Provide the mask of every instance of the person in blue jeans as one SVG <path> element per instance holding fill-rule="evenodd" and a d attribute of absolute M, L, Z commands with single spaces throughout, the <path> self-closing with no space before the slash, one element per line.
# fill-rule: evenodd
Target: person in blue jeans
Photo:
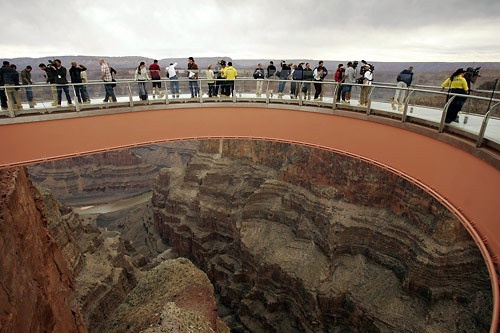
<path fill-rule="evenodd" d="M 291 73 L 291 69 L 292 63 L 288 64 L 283 60 L 281 62 L 281 67 L 280 80 L 278 90 L 278 98 L 282 98 L 284 89 L 286 85 L 286 81 Z"/>
<path fill-rule="evenodd" d="M 59 107 L 61 106 L 62 96 L 62 91 L 64 91 L 67 101 L 69 106 L 73 105 L 72 102 L 69 92 L 69 87 L 67 86 L 68 82 L 66 76 L 67 71 L 65 67 L 61 65 L 61 61 L 57 58 L 55 61 L 55 66 L 51 66 L 52 68 L 55 72 L 55 82 L 57 85 L 57 94 L 58 102 L 57 106 Z"/>
<path fill-rule="evenodd" d="M 178 79 L 175 68 L 177 66 L 177 62 L 175 63 L 170 63 L 170 65 L 166 68 L 167 72 L 167 77 L 171 80 L 170 85 L 172 93 L 172 97 L 175 98 L 179 98 L 179 84 Z"/>
<path fill-rule="evenodd" d="M 195 62 L 193 57 L 189 57 L 188 62 L 188 70 L 189 86 L 191 94 L 191 98 L 194 98 L 199 96 L 198 76 L 198 72 L 199 72 L 197 64 Z"/>
<path fill-rule="evenodd" d="M 21 70 L 21 75 L 22 85 L 29 86 L 27 85 L 32 85 L 31 75 L 32 67 L 28 65 L 22 72 Z M 28 101 L 29 105 L 30 108 L 34 108 L 37 103 L 33 100 L 33 92 L 31 87 L 26 87 L 25 89 L 26 97 Z"/>

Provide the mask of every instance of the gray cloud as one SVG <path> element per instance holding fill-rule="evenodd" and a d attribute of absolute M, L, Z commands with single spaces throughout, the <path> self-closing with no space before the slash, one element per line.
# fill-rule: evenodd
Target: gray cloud
<path fill-rule="evenodd" d="M 413 0 L 301 1 L 297 0 L 281 1 L 247 1 L 211 0 L 186 2 L 162 1 L 103 0 L 97 1 L 22 0 L 9 3 L 9 9 L 4 6 L 3 17 L 1 34 L 2 46 L 0 57 L 39 56 L 73 54 L 100 55 L 139 55 L 155 57 L 204 56 L 224 55 L 240 58 L 319 58 L 332 59 L 353 58 L 360 55 L 373 60 L 407 61 L 414 60 L 465 61 L 500 61 L 500 48 L 493 32 L 500 30 L 500 0 Z"/>

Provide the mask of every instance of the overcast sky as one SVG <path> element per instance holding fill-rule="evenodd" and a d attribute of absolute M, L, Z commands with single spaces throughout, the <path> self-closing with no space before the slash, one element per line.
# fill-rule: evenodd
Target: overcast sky
<path fill-rule="evenodd" d="M 200 1 L 138 0 L 24 0 L 10 1 L 2 0 L 2 26 L 0 30 L 0 58 L 75 55 L 118 56 L 144 56 L 153 58 L 217 56 L 227 56 L 240 59 L 264 58 L 271 59 L 366 59 L 370 61 L 500 61 L 500 0 L 322 0 L 267 0 L 204 0 Z"/>

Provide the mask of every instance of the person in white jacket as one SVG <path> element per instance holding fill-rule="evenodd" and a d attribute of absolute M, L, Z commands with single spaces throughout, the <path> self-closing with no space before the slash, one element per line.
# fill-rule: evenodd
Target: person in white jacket
<path fill-rule="evenodd" d="M 141 100 L 147 100 L 148 96 L 146 88 L 146 81 L 150 80 L 149 76 L 148 71 L 145 67 L 145 62 L 141 62 L 138 68 L 136 69 L 135 74 L 135 80 L 138 81 L 139 91 L 139 96 Z"/>
<path fill-rule="evenodd" d="M 171 64 L 167 67 L 166 66 L 167 73 L 167 77 L 171 80 L 170 85 L 172 93 L 172 97 L 175 98 L 179 98 L 179 86 L 178 77 L 176 73 L 175 67 L 177 66 L 177 62 L 173 63 L 169 63 Z"/>

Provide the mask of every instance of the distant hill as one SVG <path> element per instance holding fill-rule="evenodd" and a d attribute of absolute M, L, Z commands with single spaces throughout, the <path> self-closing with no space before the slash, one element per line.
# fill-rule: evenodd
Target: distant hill
<path fill-rule="evenodd" d="M 16 65 L 21 69 L 28 65 L 36 68 L 41 63 L 47 63 L 48 59 L 60 58 L 65 67 L 69 67 L 72 60 L 84 65 L 91 70 L 99 68 L 98 60 L 101 58 L 105 59 L 112 66 L 116 68 L 136 68 L 142 60 L 150 65 L 154 59 L 152 58 L 136 56 L 115 57 L 97 56 L 78 56 L 61 56 L 34 58 L 23 58 L 1 59 L 7 60 Z M 435 72 L 452 71 L 460 67 L 466 68 L 472 66 L 477 67 L 481 66 L 484 69 L 500 69 L 500 62 L 394 62 L 368 62 L 374 65 L 377 72 L 398 72 L 413 65 L 415 72 Z M 214 65 L 221 59 L 228 61 L 233 61 L 233 65 L 237 68 L 255 68 L 258 63 L 262 63 L 264 68 L 268 66 L 270 60 L 273 60 L 275 65 L 278 66 L 281 59 L 231 59 L 230 57 L 194 57 L 200 69 L 205 69 L 209 64 Z M 172 62 L 177 62 L 180 68 L 187 68 L 187 58 L 170 58 L 166 59 L 159 59 L 159 63 L 162 69 L 169 65 Z M 330 70 L 335 69 L 341 63 L 345 65 L 348 60 L 325 60 L 326 67 Z M 283 59 L 298 65 L 299 61 L 310 62 L 312 68 L 316 67 L 319 60 L 305 59 Z"/>

